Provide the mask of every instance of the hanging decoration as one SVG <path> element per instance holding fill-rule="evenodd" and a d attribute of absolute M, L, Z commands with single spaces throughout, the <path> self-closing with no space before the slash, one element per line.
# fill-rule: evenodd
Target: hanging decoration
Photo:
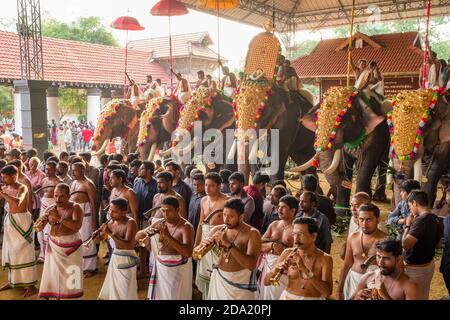
<path fill-rule="evenodd" d="M 129 108 L 134 110 L 134 107 L 128 99 L 115 99 L 106 104 L 103 110 L 100 114 L 98 120 L 94 135 L 94 141 L 99 141 L 110 122 L 113 117 L 117 115 L 117 114 L 121 108 Z"/>
<path fill-rule="evenodd" d="M 137 146 L 138 148 L 144 146 L 148 142 L 149 138 L 149 131 L 153 121 L 154 117 L 155 111 L 159 109 L 161 105 L 164 101 L 164 98 L 159 97 L 151 99 L 148 103 L 145 110 L 142 114 L 140 120 L 140 128 L 138 136 Z"/>

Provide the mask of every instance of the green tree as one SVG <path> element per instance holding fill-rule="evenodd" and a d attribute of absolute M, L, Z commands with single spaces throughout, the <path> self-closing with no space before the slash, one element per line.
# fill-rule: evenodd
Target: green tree
<path fill-rule="evenodd" d="M 78 89 L 64 88 L 59 90 L 59 101 L 58 101 L 61 112 L 61 117 L 67 114 L 72 114 L 85 115 L 87 111 L 87 91 L 83 89 Z"/>
<path fill-rule="evenodd" d="M 8 87 L 0 86 L 0 118 L 12 118 L 13 116 L 13 91 L 12 87 Z"/>
<path fill-rule="evenodd" d="M 318 41 L 314 40 L 306 40 L 300 44 L 294 49 L 291 59 L 294 59 L 301 56 L 311 53 L 317 45 Z"/>

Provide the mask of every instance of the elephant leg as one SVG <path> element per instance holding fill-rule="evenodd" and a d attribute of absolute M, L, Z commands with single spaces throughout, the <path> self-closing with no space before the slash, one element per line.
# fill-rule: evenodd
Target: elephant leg
<path fill-rule="evenodd" d="M 438 145 L 435 149 L 434 154 L 434 159 L 428 171 L 427 176 L 427 182 L 422 185 L 422 190 L 427 193 L 430 207 L 432 207 L 436 198 L 437 185 L 442 175 L 446 173 L 448 166 L 450 158 L 450 142 L 446 142 L 446 143 Z"/>
<path fill-rule="evenodd" d="M 384 153 L 381 161 L 378 166 L 377 171 L 377 183 L 376 190 L 372 198 L 376 201 L 384 202 L 387 200 L 386 191 L 386 187 L 387 179 L 386 175 L 387 171 L 387 166 L 389 159 L 389 148 L 386 148 L 385 153 Z"/>
<path fill-rule="evenodd" d="M 349 203 L 351 192 L 352 190 L 345 187 L 341 184 L 344 180 L 348 181 L 352 181 L 353 173 L 353 168 L 355 160 L 354 158 L 344 152 L 345 157 L 344 158 L 344 171 L 342 175 L 342 179 L 337 187 L 336 210 L 336 215 L 349 215 L 350 212 L 349 207 Z"/>

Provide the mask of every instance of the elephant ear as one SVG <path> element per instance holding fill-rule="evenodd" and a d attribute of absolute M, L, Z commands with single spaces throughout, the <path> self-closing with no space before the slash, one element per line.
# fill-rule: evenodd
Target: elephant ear
<path fill-rule="evenodd" d="M 367 135 L 374 131 L 375 128 L 386 119 L 384 118 L 386 117 L 377 115 L 366 103 L 362 98 L 358 96 L 357 102 L 358 101 L 361 108 L 361 114 L 363 126 L 364 126 L 366 135 Z"/>
<path fill-rule="evenodd" d="M 304 116 L 298 119 L 300 124 L 304 126 L 307 129 L 315 133 L 317 128 L 316 124 L 314 120 L 314 114 L 309 114 L 309 113 Z"/>

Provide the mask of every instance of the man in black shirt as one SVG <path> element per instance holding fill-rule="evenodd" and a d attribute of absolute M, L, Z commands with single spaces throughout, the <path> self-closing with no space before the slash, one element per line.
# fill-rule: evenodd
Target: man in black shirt
<path fill-rule="evenodd" d="M 201 205 L 202 198 L 206 196 L 205 189 L 205 180 L 203 174 L 196 174 L 192 180 L 193 188 L 193 192 L 190 200 L 188 214 L 188 221 L 193 225 L 195 234 L 196 234 L 200 217 Z"/>
<path fill-rule="evenodd" d="M 265 234 L 271 223 L 275 221 L 280 220 L 278 212 L 278 206 L 280 199 L 286 195 L 287 193 L 286 189 L 282 186 L 281 185 L 277 185 L 271 190 L 270 197 L 270 201 L 272 206 L 272 210 L 264 216 L 263 226 L 262 227 L 261 234 Z"/>
<path fill-rule="evenodd" d="M 138 201 L 138 215 L 140 219 L 139 230 L 146 227 L 144 220 L 143 214 L 152 209 L 154 195 L 158 192 L 157 183 L 153 176 L 154 171 L 155 167 L 153 163 L 149 161 L 143 161 L 139 169 L 138 173 L 139 177 L 134 181 L 133 190 L 135 191 Z"/>
<path fill-rule="evenodd" d="M 179 165 L 177 163 L 173 162 L 168 162 L 165 166 L 165 170 L 171 174 L 173 178 L 172 190 L 176 192 L 181 195 L 182 198 L 184 199 L 186 208 L 189 208 L 189 204 L 192 193 L 192 190 L 190 186 L 183 181 L 181 179 L 181 169 Z"/>
<path fill-rule="evenodd" d="M 418 283 L 422 295 L 422 299 L 428 300 L 429 296 L 430 286 L 434 272 L 435 266 L 434 259 L 436 246 L 443 235 L 443 224 L 436 215 L 432 214 L 428 206 L 428 198 L 426 192 L 415 190 L 409 194 L 407 201 L 410 209 L 410 214 L 406 219 L 402 241 L 404 252 L 404 259 L 406 266 L 406 274 L 414 281 Z"/>

